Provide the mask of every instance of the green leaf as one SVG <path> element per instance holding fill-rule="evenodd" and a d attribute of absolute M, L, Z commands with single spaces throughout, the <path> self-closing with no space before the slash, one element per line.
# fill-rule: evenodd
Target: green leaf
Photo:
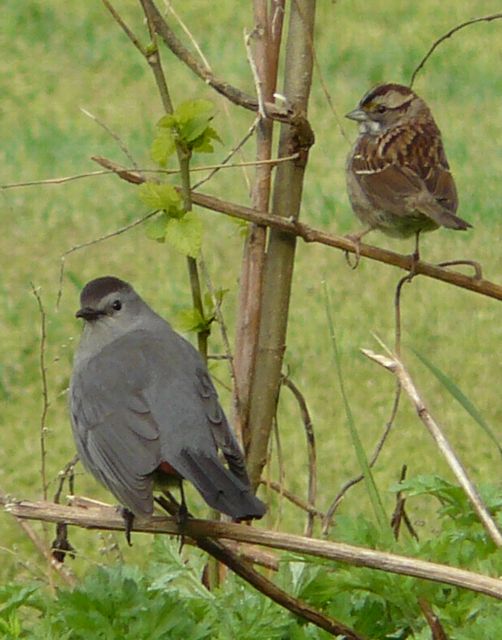
<path fill-rule="evenodd" d="M 198 214 L 194 212 L 187 212 L 183 218 L 179 219 L 170 219 L 166 227 L 165 241 L 178 251 L 184 254 L 196 258 L 201 248 L 203 228 L 202 221 Z"/>
<path fill-rule="evenodd" d="M 451 378 L 425 357 L 424 355 L 413 349 L 414 353 L 421 361 L 436 377 L 456 400 L 459 402 L 464 409 L 485 432 L 494 443 L 500 453 L 502 454 L 502 447 L 494 432 L 485 420 L 475 405 L 462 391 Z"/>
<path fill-rule="evenodd" d="M 175 152 L 176 148 L 175 140 L 176 141 L 175 133 L 172 129 L 159 126 L 151 147 L 151 154 L 152 160 L 161 166 L 165 166 L 170 156 Z"/>
<path fill-rule="evenodd" d="M 189 145 L 203 135 L 215 113 L 215 108 L 212 102 L 201 99 L 182 102 L 173 114 L 177 121 L 179 126 L 180 138 Z"/>
<path fill-rule="evenodd" d="M 181 331 L 185 333 L 192 332 L 198 333 L 207 330 L 207 322 L 197 309 L 193 308 L 181 310 L 177 315 L 175 323 L 176 327 Z"/>
<path fill-rule="evenodd" d="M 161 184 L 153 182 L 146 182 L 139 186 L 139 195 L 143 202 L 154 209 L 164 210 L 168 213 L 170 217 L 181 217 L 183 213 L 181 196 L 172 185 L 165 183 Z"/>
<path fill-rule="evenodd" d="M 217 140 L 218 142 L 222 143 L 222 141 L 215 129 L 209 126 L 204 130 L 201 136 L 194 140 L 192 144 L 192 148 L 196 151 L 203 153 L 212 153 L 214 150 L 214 146 L 212 143 L 213 140 Z"/>
<path fill-rule="evenodd" d="M 162 212 L 162 213 L 155 217 L 152 221 L 147 224 L 146 229 L 146 234 L 148 238 L 162 243 L 165 241 L 166 230 L 169 218 L 166 212 Z"/>

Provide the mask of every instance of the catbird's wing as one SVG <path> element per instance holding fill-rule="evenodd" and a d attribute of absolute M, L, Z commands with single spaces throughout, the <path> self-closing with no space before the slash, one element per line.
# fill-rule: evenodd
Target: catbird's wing
<path fill-rule="evenodd" d="M 144 396 L 144 388 L 148 381 L 148 364 L 137 339 L 133 337 L 130 342 L 130 353 L 127 346 L 130 340 L 119 340 L 116 349 L 113 342 L 107 346 L 95 357 L 79 362 L 74 368 L 70 389 L 70 409 L 73 432 L 79 456 L 86 468 L 113 493 L 118 500 L 136 514 L 150 514 L 153 509 L 152 487 L 153 481 L 151 474 L 161 462 L 159 432 L 157 424 L 153 420 Z"/>
<path fill-rule="evenodd" d="M 200 356 L 190 344 L 174 332 L 165 321 L 152 321 L 151 329 L 131 331 L 103 348 L 96 357 L 79 363 L 75 369 L 71 387 L 71 409 L 74 432 L 78 450 L 86 467 L 124 504 L 137 514 L 152 513 L 152 473 L 163 461 L 167 462 L 183 477 L 191 481 L 210 505 L 236 518 L 258 517 L 264 514 L 265 507 L 251 492 L 241 451 L 219 405 L 215 391 Z M 218 447 L 224 453 L 229 465 L 229 470 L 218 459 Z"/>

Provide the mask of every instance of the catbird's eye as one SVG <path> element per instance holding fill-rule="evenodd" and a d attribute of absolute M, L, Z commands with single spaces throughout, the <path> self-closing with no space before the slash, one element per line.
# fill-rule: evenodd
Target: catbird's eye
<path fill-rule="evenodd" d="M 117 311 L 121 309 L 122 308 L 122 304 L 120 300 L 116 299 L 112 304 L 112 308 Z"/>

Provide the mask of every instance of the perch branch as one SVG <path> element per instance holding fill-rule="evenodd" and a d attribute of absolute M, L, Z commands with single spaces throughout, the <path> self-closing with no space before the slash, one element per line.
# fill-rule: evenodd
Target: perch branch
<path fill-rule="evenodd" d="M 472 590 L 502 600 L 502 580 L 457 568 L 399 555 L 351 545 L 258 529 L 237 524 L 193 519 L 189 519 L 183 531 L 184 534 L 193 538 L 212 537 L 228 539 L 332 560 L 357 566 L 361 566 L 448 584 Z M 124 531 L 124 518 L 111 506 L 96 508 L 69 507 L 46 502 L 12 501 L 4 507 L 15 517 L 53 522 L 65 522 L 68 524 L 85 528 Z M 174 519 L 158 516 L 145 520 L 135 519 L 134 530 L 147 533 L 161 533 L 171 535 L 180 535 L 181 531 Z"/>
<path fill-rule="evenodd" d="M 412 256 L 400 254 L 367 244 L 361 243 L 358 249 L 351 240 L 343 236 L 335 235 L 312 227 L 303 223 L 279 216 L 275 216 L 263 211 L 257 211 L 249 207 L 217 198 L 209 195 L 196 192 L 192 192 L 192 202 L 201 207 L 236 218 L 271 227 L 287 233 L 301 237 L 306 242 L 318 243 L 362 256 L 409 271 L 414 267 L 414 275 L 422 275 L 502 301 L 502 286 L 492 281 L 471 277 L 457 271 L 453 271 L 428 263 L 419 260 L 414 266 Z M 105 161 L 108 168 L 114 167 L 116 175 L 127 181 L 137 183 L 140 178 L 134 172 L 130 177 L 128 172 L 119 165 L 109 160 L 101 158 L 92 158 L 103 166 Z"/>
<path fill-rule="evenodd" d="M 464 468 L 438 424 L 430 414 L 411 377 L 401 361 L 395 355 L 387 356 L 379 355 L 368 349 L 362 349 L 362 353 L 396 375 L 415 408 L 419 417 L 429 431 L 458 481 L 464 490 L 484 527 L 495 544 L 500 547 L 502 546 L 502 535 L 477 490 L 469 478 Z"/>

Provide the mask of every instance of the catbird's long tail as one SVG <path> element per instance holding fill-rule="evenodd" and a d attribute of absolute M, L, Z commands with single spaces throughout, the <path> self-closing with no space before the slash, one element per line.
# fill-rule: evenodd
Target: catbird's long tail
<path fill-rule="evenodd" d="M 266 505 L 253 494 L 250 486 L 245 484 L 223 465 L 217 457 L 191 450 L 183 449 L 176 462 L 176 468 L 184 478 L 192 482 L 205 500 L 210 506 L 230 516 L 236 520 L 242 520 L 254 518 L 260 518 L 266 513 Z"/>

